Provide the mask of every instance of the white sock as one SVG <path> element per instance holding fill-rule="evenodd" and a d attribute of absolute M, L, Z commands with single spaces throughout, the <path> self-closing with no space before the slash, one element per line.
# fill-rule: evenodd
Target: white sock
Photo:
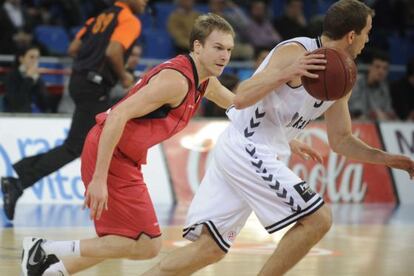
<path fill-rule="evenodd" d="M 59 262 L 52 265 L 41 275 L 43 276 L 68 276 L 70 275 L 66 269 L 62 261 L 59 261 Z"/>
<path fill-rule="evenodd" d="M 42 242 L 42 247 L 48 255 L 49 254 L 53 254 L 57 256 L 59 258 L 67 256 L 72 256 L 79 257 L 80 255 L 80 240 L 66 241 L 56 241 L 46 240 L 43 244 Z"/>

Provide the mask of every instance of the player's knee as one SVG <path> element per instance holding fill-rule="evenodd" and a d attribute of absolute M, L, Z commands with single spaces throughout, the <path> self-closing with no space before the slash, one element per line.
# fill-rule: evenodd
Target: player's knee
<path fill-rule="evenodd" d="M 151 259 L 157 256 L 160 252 L 162 243 L 161 242 L 161 238 L 154 238 L 156 239 L 145 240 L 141 240 L 134 243 L 131 247 L 129 258 L 133 260 L 136 260 Z"/>
<path fill-rule="evenodd" d="M 159 253 L 161 249 L 161 241 L 159 240 L 157 240 L 153 242 L 149 248 L 146 249 L 146 253 L 145 255 L 146 259 L 151 259 L 157 256 Z"/>
<path fill-rule="evenodd" d="M 332 216 L 330 208 L 325 205 L 318 210 L 313 214 L 307 217 L 300 221 L 301 224 L 312 229 L 312 232 L 316 234 L 320 238 L 326 234 L 328 232 L 332 225 Z"/>
<path fill-rule="evenodd" d="M 311 223 L 313 227 L 317 232 L 323 236 L 324 235 L 328 232 L 332 225 L 332 216 L 330 208 L 325 205 L 324 205 L 316 212 L 313 220 L 311 220 Z"/>
<path fill-rule="evenodd" d="M 200 254 L 202 254 L 204 259 L 209 263 L 214 263 L 220 261 L 225 255 L 225 253 L 217 244 L 212 238 L 205 238 L 200 240 L 199 246 L 199 250 Z"/>
<path fill-rule="evenodd" d="M 320 216 L 321 216 L 321 225 L 320 223 L 321 232 L 323 232 L 323 234 L 327 233 L 330 229 L 332 225 L 332 213 L 330 208 L 325 205 L 322 208 Z"/>

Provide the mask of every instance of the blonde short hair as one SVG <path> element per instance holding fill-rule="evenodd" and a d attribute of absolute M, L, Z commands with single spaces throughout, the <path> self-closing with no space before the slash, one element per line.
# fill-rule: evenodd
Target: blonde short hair
<path fill-rule="evenodd" d="M 221 16 L 211 13 L 209 13 L 204 15 L 200 15 L 196 20 L 190 35 L 190 50 L 193 51 L 194 49 L 194 41 L 198 40 L 203 45 L 208 36 L 215 30 L 222 31 L 220 32 L 228 33 L 235 37 L 235 33 L 232 26 L 223 18 Z"/>

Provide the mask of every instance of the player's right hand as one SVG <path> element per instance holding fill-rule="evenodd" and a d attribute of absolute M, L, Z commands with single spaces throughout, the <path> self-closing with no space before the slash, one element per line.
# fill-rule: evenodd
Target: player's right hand
<path fill-rule="evenodd" d="M 386 162 L 386 165 L 389 167 L 404 170 L 408 173 L 410 178 L 414 180 L 414 161 L 410 158 L 406 156 L 402 155 L 391 155 Z"/>
<path fill-rule="evenodd" d="M 310 73 L 313 71 L 325 70 L 326 60 L 324 54 L 310 54 L 309 52 L 305 52 L 304 54 L 299 56 L 293 63 L 286 68 L 290 75 L 291 75 L 291 79 L 304 76 L 311 78 L 318 78 L 318 74 Z"/>
<path fill-rule="evenodd" d="M 99 220 L 104 209 L 108 211 L 108 194 L 106 181 L 101 181 L 94 178 L 89 184 L 87 188 L 84 201 L 83 208 L 90 208 L 90 220 Z"/>

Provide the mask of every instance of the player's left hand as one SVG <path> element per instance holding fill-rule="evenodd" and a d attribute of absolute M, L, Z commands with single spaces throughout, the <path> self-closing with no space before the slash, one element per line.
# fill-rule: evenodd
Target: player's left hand
<path fill-rule="evenodd" d="M 410 158 L 406 156 L 402 155 L 390 155 L 386 163 L 386 165 L 392 168 L 394 168 L 404 170 L 408 173 L 410 178 L 414 180 L 414 161 Z"/>
<path fill-rule="evenodd" d="M 299 155 L 302 159 L 307 160 L 311 159 L 320 163 L 322 163 L 323 159 L 321 155 L 316 151 L 306 144 L 302 143 L 295 139 L 292 139 L 289 144 L 292 152 L 293 153 Z"/>

